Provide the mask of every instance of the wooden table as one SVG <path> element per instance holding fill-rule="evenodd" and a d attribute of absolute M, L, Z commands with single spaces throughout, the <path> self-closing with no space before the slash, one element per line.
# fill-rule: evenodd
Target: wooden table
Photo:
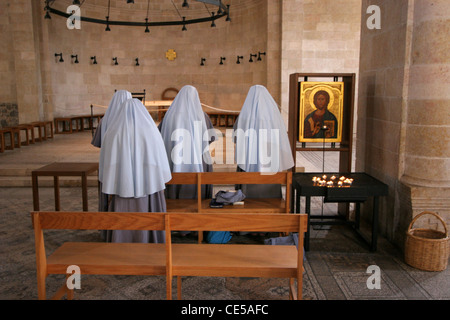
<path fill-rule="evenodd" d="M 88 211 L 87 186 L 87 175 L 98 170 L 98 163 L 84 163 L 62 162 L 56 162 L 32 171 L 33 206 L 35 211 L 39 211 L 39 197 L 38 176 L 54 176 L 54 182 L 55 210 L 60 211 L 59 176 L 80 176 L 82 183 L 82 189 L 83 211 Z"/>

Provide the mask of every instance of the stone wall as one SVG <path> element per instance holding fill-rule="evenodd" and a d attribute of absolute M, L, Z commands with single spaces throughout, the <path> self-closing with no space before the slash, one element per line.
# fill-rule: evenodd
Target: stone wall
<path fill-rule="evenodd" d="M 48 36 L 48 49 L 45 60 L 50 62 L 44 67 L 47 75 L 44 92 L 45 98 L 53 107 L 55 116 L 78 114 L 90 112 L 89 104 L 97 104 L 107 106 L 115 89 L 125 89 L 135 93 L 145 89 L 147 93 L 146 100 L 160 100 L 162 92 L 167 88 L 172 87 L 179 89 L 185 85 L 192 85 L 197 88 L 202 102 L 215 108 L 231 110 L 240 110 L 250 87 L 256 84 L 267 85 L 267 59 L 271 58 L 269 54 L 263 55 L 261 61 L 253 58 L 253 62 L 249 62 L 250 54 L 267 51 L 267 2 L 259 0 L 245 1 L 233 0 L 231 4 L 231 22 L 226 22 L 224 18 L 216 21 L 216 28 L 211 28 L 209 22 L 192 25 L 187 25 L 187 31 L 182 31 L 181 26 L 151 27 L 149 33 L 144 32 L 145 28 L 135 27 L 111 26 L 111 31 L 105 32 L 105 26 L 82 21 L 80 30 L 66 28 L 66 19 L 53 15 L 51 20 L 42 20 L 43 29 Z M 127 5 L 121 2 L 112 2 L 110 20 L 144 20 L 147 7 L 137 0 L 134 5 Z M 82 7 L 81 15 L 105 17 L 105 6 L 92 5 L 87 2 Z M 176 53 L 176 59 L 171 61 L 166 58 L 166 52 L 172 48 Z M 176 12 L 169 1 L 167 10 L 161 8 L 162 15 Z M 60 1 L 57 8 L 64 10 L 72 1 Z M 59 62 L 54 53 L 63 53 L 64 63 Z M 151 21 L 170 17 L 149 15 Z M 78 55 L 79 64 L 75 64 L 70 55 Z M 96 56 L 98 65 L 91 64 L 91 56 Z M 119 65 L 114 65 L 112 57 L 117 57 Z M 200 66 L 201 58 L 206 58 L 205 66 Z M 225 58 L 224 65 L 219 64 L 221 56 Z M 237 65 L 237 56 L 243 57 Z M 134 64 L 138 57 L 140 66 Z M 190 10 L 195 8 L 192 4 Z"/>
<path fill-rule="evenodd" d="M 288 0 L 282 2 L 282 46 L 281 69 L 282 99 L 283 114 L 287 120 L 289 92 L 289 75 L 293 73 L 354 73 L 358 76 L 359 64 L 361 5 L 359 0 Z M 358 107 L 355 103 L 355 112 Z"/>

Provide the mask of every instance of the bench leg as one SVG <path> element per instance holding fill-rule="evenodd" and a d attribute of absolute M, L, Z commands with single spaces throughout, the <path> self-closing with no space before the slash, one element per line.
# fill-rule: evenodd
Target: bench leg
<path fill-rule="evenodd" d="M 182 280 L 181 276 L 177 276 L 177 299 L 180 300 L 182 299 L 181 293 L 182 281 Z"/>

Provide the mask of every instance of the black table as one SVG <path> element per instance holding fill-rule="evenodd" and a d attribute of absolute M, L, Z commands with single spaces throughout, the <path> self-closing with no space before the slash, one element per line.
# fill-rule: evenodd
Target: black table
<path fill-rule="evenodd" d="M 351 225 L 354 229 L 368 244 L 371 251 L 376 251 L 377 247 L 378 222 L 379 200 L 379 196 L 386 196 L 388 193 L 388 186 L 380 181 L 365 173 L 360 172 L 352 173 L 347 173 L 313 172 L 309 173 L 294 173 L 292 185 L 295 193 L 295 213 L 300 213 L 300 197 L 305 196 L 305 211 L 308 215 L 308 230 L 305 234 L 305 243 L 304 241 L 305 250 L 309 250 L 310 225 L 327 224 L 333 224 L 336 222 L 331 222 L 323 221 L 323 218 L 332 218 L 336 219 L 336 216 L 329 217 L 319 216 L 322 221 L 318 222 L 312 221 L 315 217 L 310 214 L 311 197 L 324 197 L 324 202 L 349 203 L 355 203 L 355 221 L 350 221 L 346 220 L 344 223 Z M 360 232 L 360 204 L 366 201 L 369 197 L 373 197 L 372 224 L 372 233 L 370 241 Z M 327 175 L 328 182 L 331 176 L 335 176 L 337 182 L 341 176 L 354 180 L 350 186 L 337 187 L 319 186 L 313 182 L 313 177 L 320 177 Z"/>

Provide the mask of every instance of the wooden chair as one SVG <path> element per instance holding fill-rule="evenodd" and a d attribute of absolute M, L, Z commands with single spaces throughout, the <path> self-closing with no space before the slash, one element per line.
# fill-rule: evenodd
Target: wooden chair
<path fill-rule="evenodd" d="M 137 98 L 138 99 L 145 105 L 145 101 L 146 91 L 145 89 L 141 92 L 133 92 L 131 93 L 133 98 Z"/>

